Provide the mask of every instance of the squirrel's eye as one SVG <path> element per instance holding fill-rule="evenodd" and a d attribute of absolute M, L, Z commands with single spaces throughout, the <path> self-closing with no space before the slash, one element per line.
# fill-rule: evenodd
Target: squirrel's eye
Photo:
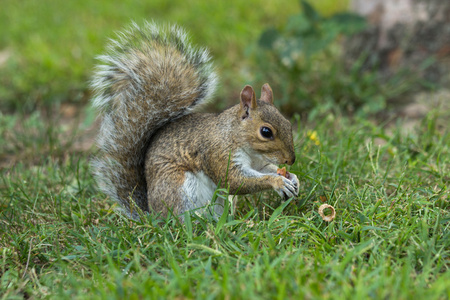
<path fill-rule="evenodd" d="M 269 139 L 272 139 L 273 138 L 273 134 L 271 129 L 267 127 L 264 126 L 260 128 L 260 132 L 262 137 Z"/>

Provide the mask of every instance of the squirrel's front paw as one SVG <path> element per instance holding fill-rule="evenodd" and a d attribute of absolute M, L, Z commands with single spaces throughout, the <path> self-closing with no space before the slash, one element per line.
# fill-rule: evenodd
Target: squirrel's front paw
<path fill-rule="evenodd" d="M 297 195 L 298 195 L 299 186 L 299 182 L 296 176 L 292 174 L 290 174 L 294 180 L 292 182 L 292 180 L 282 176 L 278 176 L 276 179 L 276 184 L 274 188 L 274 190 L 284 199 L 282 200 L 286 200 Z"/>
<path fill-rule="evenodd" d="M 295 195 L 296 197 L 299 193 L 299 181 L 296 175 L 292 173 L 288 173 L 286 177 L 294 184 L 295 188 Z"/>

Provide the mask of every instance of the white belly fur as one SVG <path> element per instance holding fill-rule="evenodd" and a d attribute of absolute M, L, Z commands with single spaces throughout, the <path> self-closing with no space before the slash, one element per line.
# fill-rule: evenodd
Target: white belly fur
<path fill-rule="evenodd" d="M 217 198 L 216 202 L 213 208 L 210 204 L 217 186 L 204 172 L 193 173 L 191 172 L 185 172 L 185 180 L 183 184 L 183 198 L 185 206 L 185 211 L 195 210 L 198 214 L 203 214 L 209 210 L 215 217 L 219 217 L 223 212 L 223 202 L 221 198 Z"/>

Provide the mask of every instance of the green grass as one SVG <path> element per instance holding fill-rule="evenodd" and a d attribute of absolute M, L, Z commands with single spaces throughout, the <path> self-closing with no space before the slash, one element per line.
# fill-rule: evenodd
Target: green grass
<path fill-rule="evenodd" d="M 52 151 L 44 151 L 48 147 L 44 141 L 36 142 L 34 151 L 43 155 L 24 155 L 13 167 L 1 169 L 0 194 L 0 299 L 42 298 L 71 299 L 207 298 L 232 299 L 448 299 L 450 295 L 450 193 L 448 187 L 450 180 L 450 135 L 447 124 L 450 115 L 447 110 L 434 111 L 412 132 L 404 133 L 400 126 L 377 126 L 364 119 L 351 120 L 330 114 L 298 129 L 297 161 L 291 170 L 299 176 L 301 187 L 299 198 L 282 204 L 273 193 L 244 197 L 237 202 L 234 215 L 228 215 L 218 221 L 207 220 L 194 214 L 186 215 L 186 224 L 181 224 L 174 218 L 160 219 L 152 215 L 139 222 L 129 221 L 115 212 L 113 203 L 97 192 L 88 168 L 89 153 L 74 152 L 70 144 L 55 143 Z M 36 118 L 29 127 L 20 128 L 23 140 L 41 135 L 57 139 L 64 131 L 50 131 Z M 333 205 L 338 213 L 336 219 L 329 223 L 322 221 L 316 210 L 323 202 Z M 8 145 L 17 128 L 3 124 L 0 133 Z"/>

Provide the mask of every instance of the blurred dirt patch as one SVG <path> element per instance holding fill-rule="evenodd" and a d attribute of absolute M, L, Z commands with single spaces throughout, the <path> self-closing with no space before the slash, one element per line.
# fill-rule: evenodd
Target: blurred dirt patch
<path fill-rule="evenodd" d="M 43 160 L 49 159 L 57 161 L 62 161 L 79 156 L 88 156 L 94 143 L 98 124 L 92 116 L 92 112 L 89 107 L 68 103 L 64 103 L 51 110 L 43 110 L 27 115 L 18 117 L 14 115 L 2 115 L 2 118 L 11 120 L 8 124 L 2 122 L 2 127 L 0 130 L 0 140 L 2 144 L 0 151 L 0 169 L 7 169 L 12 167 L 19 162 L 28 165 L 37 165 L 41 164 Z"/>
<path fill-rule="evenodd" d="M 405 132 L 412 131 L 423 119 L 427 114 L 433 110 L 437 110 L 443 113 L 450 112 L 450 90 L 444 89 L 434 92 L 422 92 L 417 94 L 412 97 L 412 101 L 400 107 L 397 113 L 398 113 L 399 118 L 403 118 L 402 127 Z M 442 129 L 445 124 L 440 124 Z M 440 121 L 445 122 L 445 119 Z"/>
<path fill-rule="evenodd" d="M 60 122 L 61 126 L 65 126 L 69 128 L 69 130 L 75 133 L 74 139 L 72 143 L 71 151 L 78 152 L 88 152 L 91 148 L 95 142 L 98 127 L 100 123 L 98 119 L 96 119 L 92 122 L 87 122 L 92 124 L 86 124 L 85 119 L 86 121 L 86 107 L 81 107 L 74 104 L 62 104 L 60 108 L 60 114 L 62 117 Z"/>
<path fill-rule="evenodd" d="M 387 128 L 386 132 L 390 135 L 395 126 L 400 126 L 400 129 L 403 134 L 407 135 L 415 132 L 429 113 L 435 110 L 437 117 L 437 129 L 443 132 L 448 126 L 450 115 L 450 90 L 444 89 L 434 92 L 420 92 L 401 104 L 397 105 L 396 109 L 391 112 L 383 112 L 374 122 L 379 124 L 385 121 Z M 385 139 L 380 138 L 376 138 L 373 144 L 381 146 L 387 143 Z"/>
<path fill-rule="evenodd" d="M 11 51 L 7 49 L 0 51 L 0 67 L 2 67 L 7 61 L 10 57 L 11 55 Z"/>

